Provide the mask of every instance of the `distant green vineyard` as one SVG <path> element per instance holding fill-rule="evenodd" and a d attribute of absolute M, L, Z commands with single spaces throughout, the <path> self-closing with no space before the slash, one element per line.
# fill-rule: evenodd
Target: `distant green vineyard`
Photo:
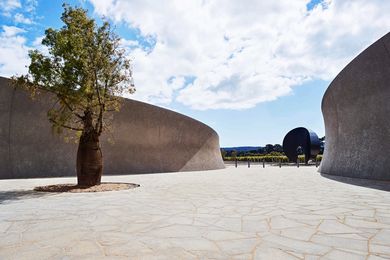
<path fill-rule="evenodd" d="M 263 160 L 266 162 L 288 162 L 288 160 L 287 156 L 283 156 L 265 155 L 257 155 L 255 156 L 247 156 L 227 157 L 228 156 L 223 157 L 224 162 L 225 161 L 235 161 L 237 158 L 237 161 L 243 161 L 262 162 Z M 302 156 L 298 156 L 300 162 L 304 163 L 304 155 L 300 155 Z M 318 162 L 322 160 L 322 155 L 317 155 L 316 159 Z"/>

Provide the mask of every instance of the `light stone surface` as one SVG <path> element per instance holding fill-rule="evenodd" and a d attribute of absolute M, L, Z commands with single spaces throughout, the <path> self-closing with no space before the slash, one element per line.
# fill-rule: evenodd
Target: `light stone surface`
<path fill-rule="evenodd" d="M 98 193 L 60 194 L 31 192 L 33 186 L 76 182 L 75 178 L 0 180 L 0 259 L 214 259 L 390 259 L 390 192 L 346 184 L 322 177 L 314 167 L 265 167 L 253 166 L 249 169 L 242 167 L 210 171 L 103 177 L 103 181 L 119 181 L 137 183 L 142 187 L 130 190 Z"/>

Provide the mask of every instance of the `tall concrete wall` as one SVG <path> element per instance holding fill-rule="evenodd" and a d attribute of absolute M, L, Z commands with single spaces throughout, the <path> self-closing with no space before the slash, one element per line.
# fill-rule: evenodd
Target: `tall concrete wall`
<path fill-rule="evenodd" d="M 108 142 L 106 136 L 102 136 L 101 140 L 104 163 L 104 174 L 130 174 L 219 169 L 224 167 L 219 148 L 219 139 L 217 133 L 205 124 L 178 113 L 137 101 L 126 99 L 119 113 L 115 113 L 112 125 L 113 131 L 111 137 L 114 141 L 114 145 Z M 0 77 L 0 179 L 13 178 L 72 176 L 76 175 L 75 169 L 77 145 L 73 143 L 65 143 L 62 137 L 52 133 L 50 124 L 47 118 L 47 112 L 53 103 L 53 97 L 46 93 L 32 102 L 27 92 L 12 88 L 8 79 Z"/>
<path fill-rule="evenodd" d="M 390 32 L 369 47 L 348 64 L 338 75 L 329 86 L 322 100 L 322 108 L 325 124 L 326 141 L 324 154 L 320 169 L 320 173 L 350 177 L 384 180 L 390 180 Z"/>

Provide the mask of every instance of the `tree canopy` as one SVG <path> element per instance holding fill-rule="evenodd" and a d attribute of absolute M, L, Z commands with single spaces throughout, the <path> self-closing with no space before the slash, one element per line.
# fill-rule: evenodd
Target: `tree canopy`
<path fill-rule="evenodd" d="M 120 96 L 126 93 L 133 93 L 135 90 L 133 82 L 130 60 L 126 57 L 124 49 L 120 48 L 120 38 L 115 34 L 107 21 L 103 21 L 102 25 L 98 26 L 95 21 L 87 16 L 87 11 L 81 8 L 74 8 L 63 4 L 64 10 L 61 19 L 65 25 L 58 30 L 52 28 L 46 29 L 42 44 L 47 47 L 47 52 L 42 52 L 38 50 L 33 50 L 28 53 L 31 60 L 28 74 L 13 78 L 16 84 L 24 87 L 31 91 L 33 95 L 39 94 L 43 90 L 53 93 L 57 99 L 53 108 L 48 111 L 48 116 L 53 128 L 60 132 L 64 128 L 79 131 L 85 131 L 85 120 L 88 113 L 91 117 L 93 130 L 96 134 L 100 135 L 105 127 L 105 112 L 119 110 Z"/>

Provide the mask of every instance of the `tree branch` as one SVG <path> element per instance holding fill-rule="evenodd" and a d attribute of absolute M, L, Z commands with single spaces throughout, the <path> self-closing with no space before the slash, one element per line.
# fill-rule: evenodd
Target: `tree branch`
<path fill-rule="evenodd" d="M 75 112 L 73 108 L 69 105 L 69 103 L 65 101 L 65 99 L 60 96 L 62 95 L 57 94 L 57 96 L 65 105 L 74 115 L 81 119 L 83 119 L 83 116 L 82 116 Z"/>
<path fill-rule="evenodd" d="M 58 126 L 68 129 L 76 131 L 83 131 L 83 129 L 79 128 L 72 127 L 64 124 L 61 124 L 56 121 L 52 119 L 49 119 L 50 122 Z"/>

